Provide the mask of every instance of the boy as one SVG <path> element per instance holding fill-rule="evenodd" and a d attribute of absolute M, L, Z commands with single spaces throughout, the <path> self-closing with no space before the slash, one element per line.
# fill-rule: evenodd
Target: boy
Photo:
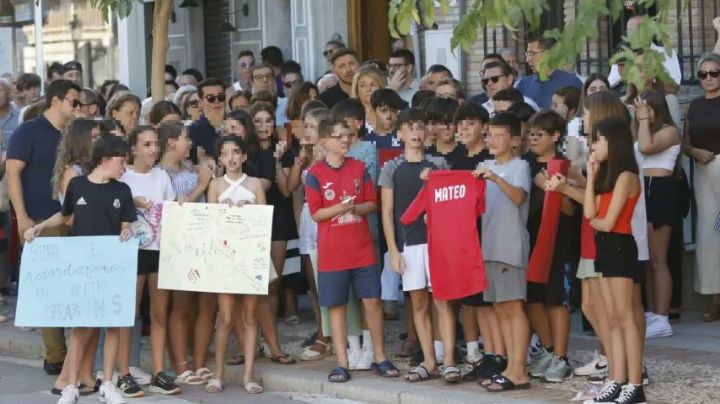
<path fill-rule="evenodd" d="M 425 153 L 431 155 L 445 158 L 451 167 L 454 162 L 463 152 L 455 139 L 456 126 L 453 119 L 456 111 L 459 105 L 456 100 L 448 98 L 433 98 L 426 109 L 428 126 L 427 130 L 433 133 L 431 134 L 435 139 L 435 143 L 426 149 Z"/>
<path fill-rule="evenodd" d="M 502 341 L 498 320 L 491 303 L 485 302 L 482 293 L 462 298 L 462 320 L 467 350 L 466 363 L 473 365 L 473 370 L 462 377 L 466 380 L 477 380 L 483 378 L 487 378 L 504 370 L 507 362 L 505 358 L 506 353 Z M 485 126 L 489 121 L 489 114 L 485 108 L 473 102 L 469 102 L 459 106 L 454 118 L 457 127 L 463 153 L 452 166 L 452 170 L 474 170 L 484 161 L 492 159 L 485 143 Z M 482 335 L 485 355 L 481 354 L 479 347 L 478 329 Z M 482 219 L 477 219 L 478 234 L 482 235 Z"/>
<path fill-rule="evenodd" d="M 399 111 L 404 108 L 404 101 L 393 89 L 379 89 L 372 93 L 370 99 L 371 105 L 376 115 L 376 127 L 363 139 L 374 144 L 377 150 L 395 148 L 400 148 L 401 144 L 397 138 L 397 134 L 395 129 Z"/>
<path fill-rule="evenodd" d="M 572 378 L 573 372 L 567 358 L 567 350 L 570 328 L 570 313 L 569 308 L 574 265 L 579 259 L 579 209 L 568 199 L 564 197 L 553 253 L 548 284 L 527 282 L 527 313 L 533 329 L 537 334 L 543 347 L 539 355 L 534 356 L 528 369 L 530 375 L 543 381 L 557 383 Z M 550 160 L 558 156 L 558 145 L 562 140 L 562 134 L 565 128 L 565 120 L 554 110 L 542 110 L 530 119 L 528 126 L 531 152 L 528 157 L 533 182 L 531 187 L 529 216 L 527 225 L 532 251 L 536 242 L 544 208 L 545 194 L 545 184 L 548 179 L 545 171 Z"/>
<path fill-rule="evenodd" d="M 526 360 L 530 331 L 523 305 L 526 295 L 526 270 L 528 262 L 529 243 L 526 225 L 528 213 L 528 196 L 530 189 L 530 174 L 528 164 L 513 154 L 513 147 L 518 147 L 521 139 L 521 120 L 511 113 L 501 112 L 490 120 L 487 141 L 489 151 L 496 159 L 482 162 L 476 171 L 476 175 L 481 175 L 488 181 L 486 192 L 486 209 L 482 222 L 482 247 L 488 282 L 488 286 L 484 293 L 484 300 L 492 303 L 498 316 L 508 356 L 507 368 L 501 374 L 481 382 L 490 392 L 497 392 L 530 387 L 526 369 Z"/>
<path fill-rule="evenodd" d="M 373 370 L 385 377 L 398 377 L 399 371 L 385 356 L 383 342 L 384 330 L 382 304 L 380 300 L 380 274 L 368 223 L 367 216 L 377 210 L 375 189 L 364 163 L 352 158 L 346 158 L 352 133 L 346 124 L 332 119 L 319 121 L 318 130 L 320 141 L 326 152 L 325 159 L 314 164 L 308 171 L 305 188 L 308 205 L 312 219 L 318 223 L 318 289 L 320 306 L 329 307 L 331 332 L 338 365 L 328 376 L 329 382 L 345 382 L 350 380 L 349 365 L 347 352 L 346 307 L 351 286 L 356 295 L 362 301 L 373 344 L 374 357 Z"/>
<path fill-rule="evenodd" d="M 402 276 L 403 291 L 410 295 L 415 331 L 418 337 L 424 360 L 421 364 L 410 371 L 406 377 L 409 382 L 417 382 L 429 380 L 430 374 L 436 372 L 437 368 L 433 343 L 433 333 L 430 306 L 431 297 L 428 288 L 430 284 L 426 223 L 420 219 L 406 227 L 399 222 L 400 218 L 417 196 L 423 185 L 420 175 L 422 171 L 447 168 L 447 164 L 443 158 L 424 155 L 425 115 L 421 109 L 411 108 L 400 113 L 397 123 L 398 134 L 404 143 L 404 154 L 385 163 L 380 173 L 379 182 L 381 188 L 382 210 L 382 220 L 391 268 Z M 446 363 L 448 369 L 452 368 L 452 363 Z"/>
<path fill-rule="evenodd" d="M 560 88 L 555 91 L 552 97 L 551 109 L 558 113 L 564 120 L 569 121 L 576 116 L 579 104 L 581 93 L 581 91 L 574 87 L 570 86 Z"/>
<path fill-rule="evenodd" d="M 494 106 L 494 114 L 507 111 L 514 103 L 524 102 L 524 98 L 521 92 L 514 88 L 510 87 L 499 91 L 492 97 L 492 101 Z"/>
<path fill-rule="evenodd" d="M 130 187 L 116 180 L 122 176 L 125 166 L 125 157 L 130 150 L 121 138 L 106 134 L 97 140 L 93 147 L 91 164 L 93 168 L 91 174 L 72 178 L 68 185 L 62 210 L 24 233 L 25 240 L 30 242 L 44 230 L 62 225 L 71 219 L 73 236 L 119 235 L 122 242 L 130 239 L 133 235 L 129 225 L 137 219 Z M 55 388 L 62 388 L 61 396 L 57 404 L 72 404 L 78 399 L 79 393 L 77 385 L 78 371 L 85 349 L 94 330 L 91 328 L 77 327 L 72 329 L 71 338 L 65 365 L 70 369 L 66 380 L 57 379 Z M 120 391 L 112 382 L 112 376 L 118 354 L 120 328 L 106 328 L 103 371 L 104 379 L 99 390 L 100 401 L 115 404 L 125 403 Z M 119 369 L 122 375 L 129 375 L 129 369 Z"/>

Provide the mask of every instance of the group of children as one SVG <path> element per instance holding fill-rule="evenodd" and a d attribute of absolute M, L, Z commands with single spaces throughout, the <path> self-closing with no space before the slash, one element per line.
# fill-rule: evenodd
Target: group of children
<path fill-rule="evenodd" d="M 287 140 L 276 134 L 273 106 L 260 102 L 227 115 L 214 152 L 190 160 L 193 145 L 186 128 L 169 108 L 156 126 L 140 126 L 122 138 L 91 125 L 71 124 L 59 150 L 55 185 L 64 207 L 61 212 L 24 233 L 29 242 L 44 229 L 70 222 L 73 235 L 120 235 L 122 240 L 139 236 L 137 307 L 146 284 L 150 295 L 152 374 L 149 392 L 179 394 L 179 384 L 205 384 L 207 393 L 222 392 L 229 334 L 235 330 L 245 366 L 242 383 L 249 394 L 263 392 L 252 374 L 260 327 L 272 361 L 285 365 L 295 361 L 280 349 L 273 313 L 277 310 L 273 296 L 199 294 L 158 289 L 159 242 L 162 206 L 164 201 L 274 205 L 273 246 L 297 233 L 318 326 L 315 342 L 303 351 L 302 360 L 319 360 L 334 352 L 338 362 L 327 378 L 331 382 L 349 382 L 352 370 L 371 370 L 384 377 L 400 377 L 400 370 L 388 359 L 384 347 L 383 302 L 407 294 L 408 335 L 416 335 L 422 360 L 404 376 L 408 382 L 421 382 L 440 375 L 448 384 L 475 379 L 491 393 L 530 387 L 530 377 L 561 383 L 574 375 L 568 360 L 572 284 L 579 263 L 584 268 L 583 307 L 607 353 L 609 373 L 599 396 L 589 402 L 643 403 L 642 370 L 643 315 L 637 288 L 641 270 L 631 221 L 642 192 L 633 146 L 630 115 L 617 97 L 607 92 L 585 99 L 584 133 L 572 135 L 588 147 L 586 160 L 573 161 L 568 172 L 555 170 L 567 141 L 566 120 L 555 111 L 543 109 L 530 117 L 497 108 L 492 117 L 479 104 L 432 97 L 408 109 L 394 90 L 380 89 L 371 94 L 371 103 L 377 118 L 373 129 L 365 124 L 365 108 L 355 99 L 342 100 L 330 111 L 318 100 L 303 103 L 302 122 Z M 124 398 L 144 395 L 128 369 L 133 329 L 105 329 L 103 375 L 98 388 L 102 402 L 125 403 Z M 79 395 L 93 392 L 92 368 L 98 330 L 75 328 L 72 333 L 67 359 L 53 391 L 61 395 L 59 403 L 74 403 Z M 471 370 L 462 373 L 456 361 L 456 318 L 461 318 Z M 548 257 L 546 281 L 528 280 L 528 269 L 535 254 Z M 538 335 L 543 350 L 526 365 L 532 330 Z M 215 336 L 215 373 L 204 366 L 213 331 Z M 561 195 L 555 218 L 545 216 L 550 194 Z M 280 260 L 273 251 L 271 277 L 282 273 L 285 245 Z M 623 107 L 615 113 L 593 111 L 593 103 Z M 176 377 L 164 370 L 165 350 L 169 351 Z M 188 361 L 190 327 L 194 329 L 192 366 Z M 194 325 L 188 319 L 193 302 L 199 302 Z M 121 377 L 112 382 L 116 363 Z"/>

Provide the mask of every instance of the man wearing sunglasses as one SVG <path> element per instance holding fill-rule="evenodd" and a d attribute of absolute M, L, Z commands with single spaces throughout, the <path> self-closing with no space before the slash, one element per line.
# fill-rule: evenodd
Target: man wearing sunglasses
<path fill-rule="evenodd" d="M 19 234 L 21 238 L 25 231 L 60 211 L 60 203 L 52 197 L 51 183 L 58 145 L 66 126 L 77 114 L 80 106 L 79 95 L 81 88 L 71 81 L 60 79 L 53 82 L 46 91 L 46 102 L 49 107 L 43 114 L 36 118 L 22 123 L 15 131 L 11 139 L 7 153 L 6 171 L 9 195 L 17 217 Z M 47 374 L 56 375 L 60 373 L 67 352 L 63 328 L 44 328 L 42 332 L 46 353 L 44 369 Z M 60 227 L 43 231 L 42 236 L 58 236 L 65 235 Z"/>
<path fill-rule="evenodd" d="M 301 71 L 301 67 L 296 61 L 289 60 L 284 63 L 281 69 L 281 78 L 283 85 L 285 96 L 278 96 L 277 101 L 276 122 L 277 126 L 285 126 L 289 121 L 286 115 L 287 104 L 289 95 L 293 88 L 301 84 L 304 80 Z"/>
<path fill-rule="evenodd" d="M 248 91 L 251 87 L 251 71 L 255 64 L 253 51 L 248 50 L 244 50 L 239 53 L 236 62 L 236 75 L 237 81 L 233 85 L 234 91 Z"/>
<path fill-rule="evenodd" d="M 538 70 L 539 64 L 543 53 L 551 48 L 556 42 L 554 38 L 537 37 L 533 37 L 528 40 L 526 56 L 526 60 L 534 74 L 521 78 L 514 86 L 527 97 L 533 99 L 540 108 L 550 108 L 552 101 L 552 97 L 557 89 L 570 86 L 580 89 L 582 88 L 582 83 L 578 77 L 572 73 L 557 69 L 543 72 L 547 78 L 545 80 L 541 80 Z"/>
<path fill-rule="evenodd" d="M 491 115 L 494 113 L 495 109 L 494 103 L 492 99 L 498 92 L 512 87 L 514 81 L 513 70 L 506 62 L 491 62 L 486 65 L 482 75 L 482 83 L 489 100 L 483 103 L 482 105 Z M 524 102 L 532 106 L 537 111 L 539 108 L 535 101 L 526 96 L 523 96 Z"/>
<path fill-rule="evenodd" d="M 189 129 L 189 133 L 192 144 L 190 155 L 191 160 L 196 164 L 208 158 L 213 158 L 216 154 L 216 142 L 218 138 L 218 133 L 216 129 L 223 123 L 224 117 L 226 96 L 225 91 L 225 85 L 222 79 L 216 78 L 209 78 L 197 84 L 197 90 L 202 113 L 199 119 L 190 125 Z"/>

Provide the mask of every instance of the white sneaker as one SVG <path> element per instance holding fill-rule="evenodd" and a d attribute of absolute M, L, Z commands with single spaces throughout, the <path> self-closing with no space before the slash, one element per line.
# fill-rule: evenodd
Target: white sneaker
<path fill-rule="evenodd" d="M 360 349 L 354 349 L 350 348 L 352 349 L 347 349 L 347 354 L 349 366 L 349 370 L 358 370 L 358 364 L 360 360 L 360 358 L 362 354 L 362 350 Z"/>
<path fill-rule="evenodd" d="M 595 351 L 592 361 L 583 366 L 576 368 L 574 371 L 576 376 L 586 376 L 597 375 L 602 374 L 606 372 L 608 367 L 607 358 Z"/>
<path fill-rule="evenodd" d="M 362 349 L 359 360 L 356 365 L 356 370 L 370 370 L 373 362 L 374 362 L 374 354 L 373 350 L 367 349 Z"/>
<path fill-rule="evenodd" d="M 646 324 L 646 339 L 669 337 L 673 335 L 673 332 L 667 316 L 655 315 L 654 319 Z"/>
<path fill-rule="evenodd" d="M 129 367 L 129 371 L 139 386 L 148 386 L 151 382 L 152 376 L 139 367 Z"/>
<path fill-rule="evenodd" d="M 79 389 L 74 385 L 68 385 L 63 389 L 60 397 L 56 404 L 74 404 L 79 398 Z"/>
<path fill-rule="evenodd" d="M 99 398 L 100 402 L 110 404 L 125 404 L 126 402 L 117 388 L 112 382 L 107 381 L 107 382 L 102 383 L 99 389 Z"/>

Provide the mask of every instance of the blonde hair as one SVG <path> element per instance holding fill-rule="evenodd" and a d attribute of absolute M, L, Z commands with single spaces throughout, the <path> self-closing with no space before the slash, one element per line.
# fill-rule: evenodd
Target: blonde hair
<path fill-rule="evenodd" d="M 375 81 L 378 84 L 379 88 L 383 88 L 387 87 L 387 79 L 384 73 L 380 69 L 373 65 L 369 64 L 370 65 L 361 66 L 356 73 L 353 79 L 351 90 L 351 98 L 358 99 L 358 87 L 360 79 L 365 77 L 369 77 Z"/>

